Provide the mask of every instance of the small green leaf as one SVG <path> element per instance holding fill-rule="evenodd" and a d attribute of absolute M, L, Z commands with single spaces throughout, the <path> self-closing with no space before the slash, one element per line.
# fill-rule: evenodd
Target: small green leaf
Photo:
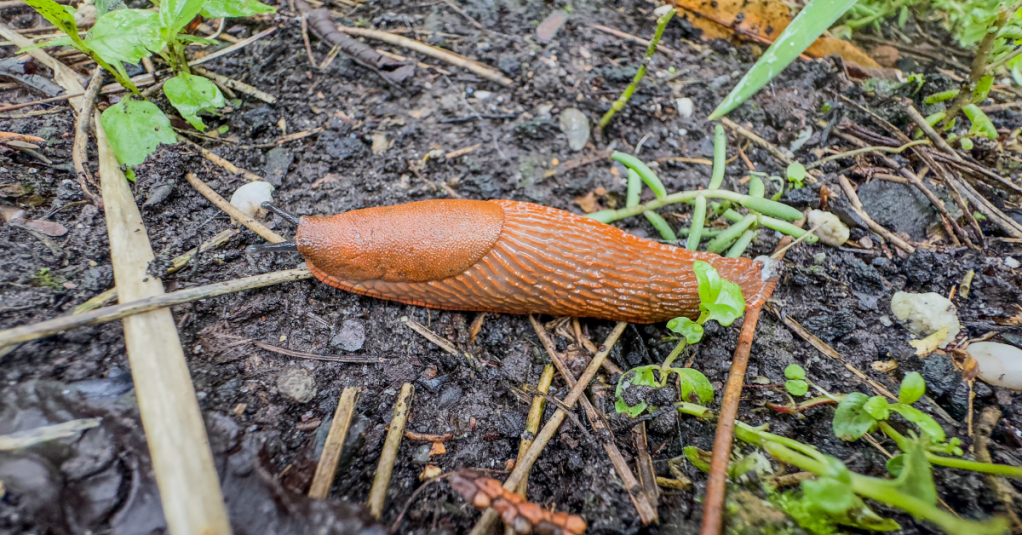
<path fill-rule="evenodd" d="M 787 168 L 787 175 L 788 179 L 793 185 L 794 189 L 799 189 L 804 186 L 803 182 L 806 176 L 806 169 L 800 162 L 792 162 Z"/>
<path fill-rule="evenodd" d="M 817 479 L 803 481 L 801 486 L 805 497 L 812 505 L 830 514 L 839 515 L 850 509 L 854 504 L 854 495 L 849 484 L 842 482 L 830 477 L 822 477 Z"/>
<path fill-rule="evenodd" d="M 199 14 L 206 0 L 160 0 L 159 5 L 159 16 L 161 28 L 161 37 L 164 42 L 169 42 L 186 26 Z"/>
<path fill-rule="evenodd" d="M 805 379 L 806 375 L 804 368 L 797 364 L 792 364 L 785 367 L 784 374 L 787 379 L 796 380 L 801 380 Z"/>
<path fill-rule="evenodd" d="M 156 105 L 150 102 L 126 98 L 103 112 L 101 116 L 101 124 L 108 137 L 111 146 L 120 163 L 130 166 L 138 165 L 161 144 L 173 144 L 178 141 L 172 129 L 170 121 Z"/>
<path fill-rule="evenodd" d="M 834 417 L 832 425 L 835 436 L 846 441 L 855 441 L 871 430 L 875 424 L 875 419 L 863 409 L 868 398 L 865 394 L 854 392 L 845 396 L 839 404 Z"/>
<path fill-rule="evenodd" d="M 700 298 L 700 307 L 706 318 L 700 318 L 702 322 L 713 320 L 724 326 L 730 326 L 733 322 L 744 314 L 745 304 L 740 287 L 736 284 L 720 278 L 719 274 L 711 265 L 703 261 L 697 261 L 692 265 L 698 281 L 698 291 Z"/>
<path fill-rule="evenodd" d="M 989 74 L 982 77 L 976 85 L 974 90 L 972 104 L 978 104 L 985 101 L 992 87 L 994 80 L 994 76 Z"/>
<path fill-rule="evenodd" d="M 690 397 L 694 395 L 697 399 L 698 403 L 705 404 L 713 401 L 714 395 L 713 387 L 706 377 L 700 371 L 690 368 L 672 368 L 672 371 L 678 374 L 680 378 L 681 394 L 682 400 L 690 402 L 696 402 Z"/>
<path fill-rule="evenodd" d="M 900 476 L 905 462 L 905 454 L 899 454 L 892 457 L 886 462 L 885 466 L 888 472 L 896 478 Z"/>
<path fill-rule="evenodd" d="M 981 135 L 995 141 L 999 137 L 996 128 L 988 117 L 979 107 L 974 104 L 968 104 L 962 108 L 963 113 L 968 117 L 972 124 L 969 130 L 969 134 L 976 134 Z"/>
<path fill-rule="evenodd" d="M 627 184 L 626 207 L 630 207 L 637 206 L 640 202 L 643 181 L 636 171 L 628 167 L 626 171 L 628 178 Z"/>
<path fill-rule="evenodd" d="M 685 446 L 683 449 L 683 453 L 687 460 L 696 468 L 704 472 L 709 472 L 711 455 L 713 455 L 709 452 L 706 452 L 694 446 Z"/>
<path fill-rule="evenodd" d="M 960 90 L 958 89 L 953 89 L 945 91 L 936 93 L 932 95 L 927 96 L 923 101 L 927 104 L 933 104 L 949 100 L 955 98 L 959 94 Z"/>
<path fill-rule="evenodd" d="M 237 17 L 245 17 L 258 14 L 276 12 L 276 8 L 262 3 L 255 0 L 207 0 L 201 11 L 202 16 L 206 18 Z"/>
<path fill-rule="evenodd" d="M 932 475 L 932 468 L 925 455 L 925 438 L 921 441 L 911 441 L 909 449 L 903 453 L 900 470 L 895 464 L 893 468 L 899 472 L 897 479 L 890 481 L 879 481 L 875 484 L 890 485 L 898 492 L 921 500 L 930 505 L 937 504 L 937 494 Z"/>
<path fill-rule="evenodd" d="M 793 396 L 798 397 L 806 395 L 808 391 L 809 386 L 805 381 L 801 380 L 788 380 L 785 384 L 786 390 Z"/>
<path fill-rule="evenodd" d="M 911 406 L 902 404 L 890 404 L 889 410 L 896 412 L 919 427 L 930 439 L 933 443 L 943 443 L 946 439 L 946 434 L 942 427 L 930 416 Z"/>
<path fill-rule="evenodd" d="M 199 131 L 205 131 L 205 126 L 197 115 L 200 111 L 217 109 L 225 105 L 223 95 L 213 82 L 203 77 L 182 73 L 177 76 L 166 81 L 163 90 L 170 101 L 186 120 Z"/>
<path fill-rule="evenodd" d="M 684 336 L 688 344 L 695 344 L 702 340 L 704 332 L 704 328 L 693 320 L 685 317 L 680 317 L 670 320 L 667 324 L 667 329 Z"/>
<path fill-rule="evenodd" d="M 964 137 L 959 140 L 960 145 L 963 150 L 970 151 L 974 148 L 974 144 L 972 140 L 968 137 Z"/>
<path fill-rule="evenodd" d="M 872 396 L 863 406 L 863 410 L 876 420 L 887 420 L 889 417 L 889 403 L 884 397 L 878 396 Z"/>
<path fill-rule="evenodd" d="M 920 399 L 926 393 L 926 386 L 925 381 L 919 372 L 912 372 L 905 375 L 901 384 L 898 396 L 899 402 L 907 405 L 911 405 Z"/>

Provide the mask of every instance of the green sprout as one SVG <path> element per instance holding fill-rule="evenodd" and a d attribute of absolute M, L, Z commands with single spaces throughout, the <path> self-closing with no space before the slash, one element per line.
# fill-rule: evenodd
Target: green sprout
<path fill-rule="evenodd" d="M 639 84 L 644 77 L 655 53 L 659 42 L 665 29 L 667 24 L 676 13 L 675 9 L 669 9 L 658 17 L 656 30 L 653 38 L 650 42 L 645 55 L 638 70 L 630 83 L 622 94 L 611 106 L 601 119 L 599 123 L 599 129 L 604 130 L 615 114 L 625 106 L 638 87 Z"/>
<path fill-rule="evenodd" d="M 805 370 L 797 364 L 793 364 L 786 367 L 784 374 L 787 379 L 785 386 L 786 390 L 793 396 L 799 397 L 805 395 L 808 391 L 809 385 L 805 380 L 806 374 Z"/>
<path fill-rule="evenodd" d="M 803 164 L 796 162 L 792 162 L 787 168 L 787 177 L 794 189 L 800 189 L 804 186 L 803 182 L 806 176 L 806 170 Z"/>

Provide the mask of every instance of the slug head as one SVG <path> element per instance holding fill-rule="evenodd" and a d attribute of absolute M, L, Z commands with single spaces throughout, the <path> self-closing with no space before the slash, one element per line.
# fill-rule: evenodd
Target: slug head
<path fill-rule="evenodd" d="M 299 251 L 315 274 L 353 283 L 367 281 L 404 282 L 421 282 L 436 281 L 456 276 L 465 271 L 491 250 L 503 229 L 504 213 L 500 206 L 492 202 L 463 200 L 431 200 L 386 207 L 363 209 L 327 217 L 301 217 L 295 241 Z"/>

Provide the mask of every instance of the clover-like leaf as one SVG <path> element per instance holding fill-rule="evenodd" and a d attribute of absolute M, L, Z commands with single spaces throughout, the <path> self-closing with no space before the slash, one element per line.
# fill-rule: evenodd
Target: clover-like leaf
<path fill-rule="evenodd" d="M 840 402 L 836 411 L 832 424 L 834 435 L 845 441 L 853 441 L 860 438 L 874 427 L 875 419 L 863 408 L 869 397 L 856 391 L 845 396 Z"/>
<path fill-rule="evenodd" d="M 101 123 L 111 146 L 119 162 L 129 166 L 138 165 L 161 144 L 175 144 L 177 140 L 169 119 L 156 105 L 150 102 L 126 98 L 103 112 L 101 116 Z"/>
<path fill-rule="evenodd" d="M 705 404 L 711 402 L 714 397 L 714 389 L 708 379 L 700 371 L 690 368 L 672 368 L 672 371 L 678 374 L 680 378 L 681 396 L 682 400 L 692 403 L 700 403 Z"/>
<path fill-rule="evenodd" d="M 734 283 L 721 278 L 717 272 L 710 264 L 703 261 L 697 261 L 692 265 L 698 281 L 698 291 L 700 298 L 700 308 L 704 314 L 701 323 L 706 321 L 713 320 L 724 326 L 730 326 L 733 322 L 744 314 L 745 304 L 740 287 Z"/>
<path fill-rule="evenodd" d="M 797 364 L 792 364 L 785 367 L 784 374 L 787 379 L 794 380 L 801 380 L 805 379 L 806 375 L 805 369 L 801 366 Z"/>
<path fill-rule="evenodd" d="M 889 403 L 883 396 L 874 396 L 869 398 L 863 406 L 863 410 L 876 420 L 887 420 L 889 417 Z"/>
<path fill-rule="evenodd" d="M 205 131 L 205 126 L 197 115 L 200 111 L 217 109 L 225 105 L 224 97 L 215 84 L 206 78 L 185 73 L 180 73 L 179 75 L 166 81 L 163 90 L 171 103 L 192 126 L 201 131 Z"/>
<path fill-rule="evenodd" d="M 792 162 L 787 168 L 787 175 L 788 179 L 792 184 L 795 189 L 799 189 L 805 186 L 803 183 L 807 173 L 805 166 L 798 162 Z"/>
<path fill-rule="evenodd" d="M 276 8 L 262 3 L 256 0 L 208 0 L 203 7 L 201 11 L 202 16 L 206 18 L 237 17 L 244 17 L 259 14 L 276 12 Z"/>
<path fill-rule="evenodd" d="M 668 321 L 667 328 L 676 333 L 683 335 L 688 344 L 695 344 L 702 340 L 704 332 L 704 328 L 694 321 L 686 317 L 679 317 Z"/>
<path fill-rule="evenodd" d="M 926 386 L 925 381 L 919 372 L 912 372 L 905 375 L 902 381 L 898 395 L 900 403 L 910 405 L 914 403 L 922 397 L 926 391 Z"/>
<path fill-rule="evenodd" d="M 809 388 L 808 383 L 802 380 L 788 380 L 785 384 L 786 390 L 793 396 L 803 396 L 807 393 Z"/>
<path fill-rule="evenodd" d="M 896 412 L 914 424 L 929 437 L 930 440 L 935 443 L 943 443 L 946 439 L 946 434 L 942 427 L 930 416 L 911 406 L 902 404 L 890 404 L 889 410 Z"/>

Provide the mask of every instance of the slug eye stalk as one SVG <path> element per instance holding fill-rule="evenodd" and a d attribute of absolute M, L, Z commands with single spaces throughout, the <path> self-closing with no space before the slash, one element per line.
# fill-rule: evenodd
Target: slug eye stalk
<path fill-rule="evenodd" d="M 265 209 L 268 210 L 284 219 L 296 227 L 299 225 L 299 218 L 291 214 L 286 212 L 269 202 L 264 202 L 260 205 Z"/>

